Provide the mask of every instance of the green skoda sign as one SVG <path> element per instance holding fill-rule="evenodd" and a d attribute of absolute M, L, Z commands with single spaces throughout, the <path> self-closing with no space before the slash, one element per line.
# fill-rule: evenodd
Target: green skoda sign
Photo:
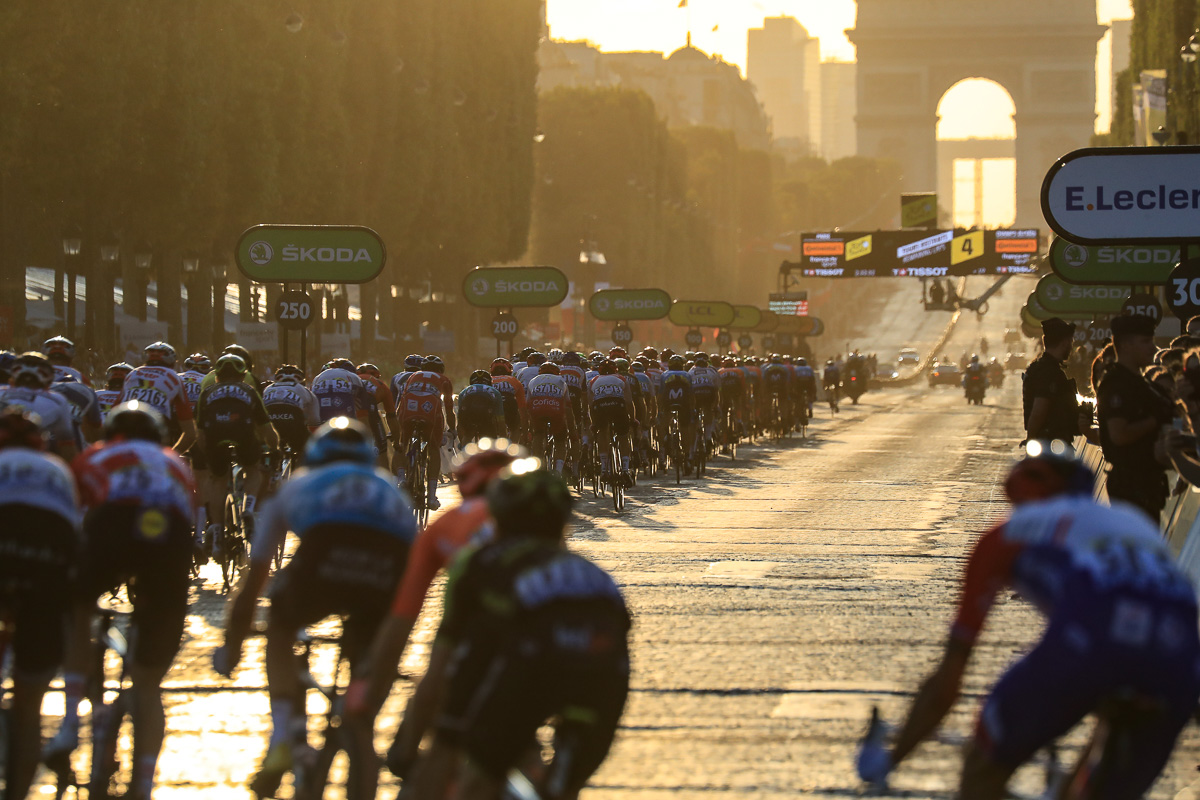
<path fill-rule="evenodd" d="M 729 324 L 729 328 L 737 330 L 752 330 L 757 328 L 761 324 L 763 317 L 762 311 L 758 307 L 747 305 L 734 305 L 735 316 L 734 321 Z"/>
<path fill-rule="evenodd" d="M 1069 321 L 1090 320 L 1095 315 L 1091 312 L 1058 312 L 1047 310 L 1037 298 L 1036 291 L 1030 293 L 1026 303 L 1021 310 L 1022 321 L 1030 322 L 1036 326 L 1040 326 L 1041 321 L 1054 317 Z"/>
<path fill-rule="evenodd" d="M 675 302 L 670 309 L 669 316 L 670 321 L 676 325 L 692 327 L 729 327 L 734 320 L 736 315 L 733 305 L 723 301 L 701 301 L 681 300 Z"/>
<path fill-rule="evenodd" d="M 1117 314 L 1131 294 L 1130 286 L 1086 285 L 1076 285 L 1065 282 L 1057 274 L 1051 273 L 1042 277 L 1038 282 L 1036 289 L 1036 300 L 1052 315 L 1060 315 L 1065 312 L 1085 313 L 1089 315 L 1098 313 Z"/>
<path fill-rule="evenodd" d="M 380 275 L 386 261 L 385 245 L 378 234 L 370 228 L 358 226 L 284 225 L 263 225 L 252 226 L 241 235 L 236 248 L 235 259 L 239 268 L 248 278 L 261 283 L 365 283 Z"/>
<path fill-rule="evenodd" d="M 475 306 L 492 308 L 503 307 L 549 307 L 558 305 L 566 298 L 568 290 L 567 277 L 555 267 L 498 267 L 494 268 L 477 268 L 466 274 L 463 281 L 463 293 L 468 303 Z"/>
<path fill-rule="evenodd" d="M 1122 245 L 1088 246 L 1075 244 L 1057 236 L 1050 246 L 1049 263 L 1054 272 L 1067 283 L 1097 285 L 1156 285 L 1165 283 L 1174 267 L 1180 260 L 1179 246 L 1171 244 L 1153 245 Z"/>
<path fill-rule="evenodd" d="M 589 300 L 588 306 L 592 316 L 599 320 L 608 321 L 656 320 L 667 316 L 671 308 L 672 300 L 668 292 L 658 289 L 614 289 L 595 292 Z"/>

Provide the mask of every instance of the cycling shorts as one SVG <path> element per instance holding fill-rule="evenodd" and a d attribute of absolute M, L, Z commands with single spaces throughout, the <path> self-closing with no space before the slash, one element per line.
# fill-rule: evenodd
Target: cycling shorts
<path fill-rule="evenodd" d="M 128 582 L 136 583 L 136 591 L 132 592 L 133 622 L 138 632 L 134 646 L 134 660 L 140 665 L 165 671 L 174 659 L 180 646 L 187 610 L 192 561 L 192 524 L 175 515 L 158 510 L 126 505 L 102 505 L 89 513 L 84 524 L 84 541 L 78 582 L 80 602 L 91 604 L 103 594 Z"/>
<path fill-rule="evenodd" d="M 44 509 L 15 503 L 0 505 L 0 517 L 5 521 L 0 537 L 0 601 L 11 615 L 15 630 L 12 640 L 15 669 L 23 675 L 50 675 L 61 667 L 64 655 L 66 622 L 71 604 L 70 591 L 63 591 L 64 587 L 70 587 L 71 572 L 77 555 L 78 537 L 72 525 L 60 515 Z"/>
<path fill-rule="evenodd" d="M 567 430 L 566 416 L 562 409 L 531 409 L 530 414 L 530 427 L 533 432 L 539 432 L 548 422 L 552 435 L 559 436 L 566 434 Z"/>
<path fill-rule="evenodd" d="M 315 527 L 303 533 L 300 543 L 288 564 L 281 570 L 270 593 L 272 622 L 281 622 L 286 630 L 299 630 L 332 615 L 343 616 L 342 652 L 352 663 L 357 663 L 369 649 L 375 633 L 387 613 L 407 560 L 408 544 L 380 531 L 358 526 L 329 524 Z"/>
<path fill-rule="evenodd" d="M 1000 678 L 982 709 L 976 731 L 976 744 L 997 763 L 1015 766 L 1032 758 L 1038 750 L 1066 733 L 1120 689 L 1128 689 L 1163 702 L 1163 713 L 1139 725 L 1125 769 L 1105 784 L 1112 796 L 1140 797 L 1154 781 L 1171 754 L 1176 739 L 1194 711 L 1200 692 L 1200 647 L 1195 606 L 1162 605 L 1160 601 L 1083 592 L 1089 596 L 1072 599 L 1081 613 L 1055 614 L 1041 641 Z M 1136 643 L 1118 641 L 1122 637 L 1139 639 Z"/>
<path fill-rule="evenodd" d="M 462 441 L 469 441 L 477 437 L 490 437 L 494 438 L 500 435 L 500 425 L 492 409 L 461 409 L 458 418 L 458 433 Z"/>
<path fill-rule="evenodd" d="M 627 409 L 623 403 L 604 403 L 600 401 L 594 401 L 592 408 L 592 431 L 598 433 L 606 426 L 611 426 L 612 432 L 621 435 L 628 435 L 630 428 L 630 421 Z"/>
<path fill-rule="evenodd" d="M 566 797 L 579 790 L 604 760 L 610 748 L 628 695 L 629 663 L 623 638 L 609 638 L 609 652 L 568 653 L 556 648 L 552 635 L 517 635 L 506 645 L 468 639 L 458 646 L 451 659 L 446 699 L 436 727 L 438 740 L 461 747 L 476 767 L 499 781 L 537 744 L 536 731 L 551 718 L 557 717 L 556 742 L 570 742 L 572 754 Z M 571 634 L 578 635 L 582 626 L 572 624 Z"/>
<path fill-rule="evenodd" d="M 228 474 L 231 464 L 229 451 L 224 442 L 233 442 L 235 446 L 234 451 L 237 462 L 244 470 L 256 466 L 263 457 L 263 448 L 253 431 L 241 426 L 229 429 L 213 428 L 205 432 L 207 445 L 204 451 L 204 458 L 208 468 L 214 477 L 223 477 Z"/>
<path fill-rule="evenodd" d="M 695 405 L 710 408 L 714 406 L 718 397 L 718 391 L 714 388 L 708 389 L 694 389 L 693 394 Z"/>

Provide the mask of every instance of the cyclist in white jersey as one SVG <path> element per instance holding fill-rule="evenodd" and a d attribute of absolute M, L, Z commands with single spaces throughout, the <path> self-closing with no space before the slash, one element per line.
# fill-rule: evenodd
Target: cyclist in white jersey
<path fill-rule="evenodd" d="M 194 413 L 202 390 L 202 384 L 206 375 L 211 372 L 212 366 L 209 357 L 202 353 L 194 353 L 186 358 L 184 362 L 184 370 L 178 374 L 183 384 L 185 393 Z"/>
<path fill-rule="evenodd" d="M 49 449 L 69 462 L 82 448 L 84 443 L 80 432 L 74 420 L 71 404 L 64 397 L 49 390 L 54 374 L 53 366 L 41 353 L 29 352 L 18 357 L 11 371 L 11 384 L 0 388 L 0 411 L 11 409 L 37 415 L 43 432 L 49 437 Z"/>
<path fill-rule="evenodd" d="M 90 387 L 91 383 L 89 379 L 78 370 L 71 366 L 76 350 L 74 343 L 62 336 L 56 336 L 46 340 L 43 344 L 43 353 L 54 366 L 56 380 L 66 377 L 74 381 Z"/>

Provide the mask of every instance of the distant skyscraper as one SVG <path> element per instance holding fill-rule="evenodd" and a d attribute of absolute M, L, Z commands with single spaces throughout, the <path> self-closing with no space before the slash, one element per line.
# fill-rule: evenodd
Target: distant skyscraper
<path fill-rule="evenodd" d="M 820 41 L 809 36 L 807 29 L 790 16 L 764 18 L 763 28 L 748 30 L 747 77 L 755 86 L 767 113 L 772 118 L 773 137 L 786 145 L 805 147 L 813 152 L 820 152 L 822 130 L 821 115 Z"/>
<path fill-rule="evenodd" d="M 821 120 L 822 126 L 820 154 L 831 161 L 857 154 L 857 132 L 855 120 L 857 106 L 856 85 L 856 65 L 852 62 L 827 61 L 820 64 L 821 90 Z"/>
<path fill-rule="evenodd" d="M 1116 109 L 1117 76 L 1130 66 L 1131 48 L 1132 20 L 1112 20 L 1110 24 L 1111 28 L 1111 95 L 1112 109 Z M 1133 82 L 1137 82 L 1136 78 Z"/>

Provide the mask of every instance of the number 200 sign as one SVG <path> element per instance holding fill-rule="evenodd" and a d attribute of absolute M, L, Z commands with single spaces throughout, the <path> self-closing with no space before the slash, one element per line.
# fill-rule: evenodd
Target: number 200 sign
<path fill-rule="evenodd" d="M 311 299 L 304 291 L 291 290 L 283 292 L 275 304 L 276 311 L 275 318 L 281 327 L 290 330 L 303 330 L 312 322 L 313 310 Z"/>
<path fill-rule="evenodd" d="M 1184 321 L 1200 313 L 1200 259 L 1184 260 L 1171 272 L 1166 285 L 1166 303 L 1174 315 Z"/>

